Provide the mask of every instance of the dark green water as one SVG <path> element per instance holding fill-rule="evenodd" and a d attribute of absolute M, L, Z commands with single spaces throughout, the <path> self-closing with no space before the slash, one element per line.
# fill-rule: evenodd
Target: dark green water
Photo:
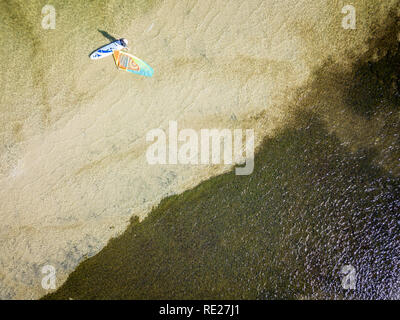
<path fill-rule="evenodd" d="M 400 30 L 398 18 L 388 19 L 387 31 L 378 36 L 371 33 L 371 50 L 355 62 L 350 71 L 345 71 L 329 62 L 320 70 L 316 70 L 312 81 L 300 94 L 308 92 L 286 127 L 274 137 L 265 140 L 256 154 L 254 173 L 249 176 L 236 176 L 232 172 L 213 178 L 182 194 L 166 199 L 141 223 L 134 220 L 123 235 L 113 240 L 98 254 L 82 263 L 59 290 L 45 297 L 49 299 L 269 299 L 337 298 L 388 299 L 400 298 L 400 190 L 399 167 L 400 152 L 399 91 L 400 53 L 397 35 Z M 341 288 L 341 268 L 348 263 L 355 267 L 357 279 L 355 291 Z M 349 124 L 342 124 L 341 119 L 349 119 Z"/>

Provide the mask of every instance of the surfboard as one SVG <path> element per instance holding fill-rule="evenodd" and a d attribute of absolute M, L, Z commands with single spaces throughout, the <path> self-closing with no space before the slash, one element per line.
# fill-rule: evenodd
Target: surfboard
<path fill-rule="evenodd" d="M 106 57 L 110 55 L 116 50 L 120 50 L 124 48 L 124 46 L 122 46 L 120 40 L 116 40 L 116 41 L 110 43 L 106 45 L 99 48 L 93 52 L 91 53 L 89 57 L 94 60 L 96 59 L 100 59 Z"/>

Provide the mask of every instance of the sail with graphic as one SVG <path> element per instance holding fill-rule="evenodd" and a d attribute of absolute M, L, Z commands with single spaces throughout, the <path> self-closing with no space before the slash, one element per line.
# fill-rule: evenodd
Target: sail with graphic
<path fill-rule="evenodd" d="M 152 76 L 154 72 L 152 68 L 146 63 L 140 59 L 124 51 L 114 51 L 113 54 L 114 59 L 118 69 L 127 71 L 128 72 L 145 76 L 150 77 Z"/>

